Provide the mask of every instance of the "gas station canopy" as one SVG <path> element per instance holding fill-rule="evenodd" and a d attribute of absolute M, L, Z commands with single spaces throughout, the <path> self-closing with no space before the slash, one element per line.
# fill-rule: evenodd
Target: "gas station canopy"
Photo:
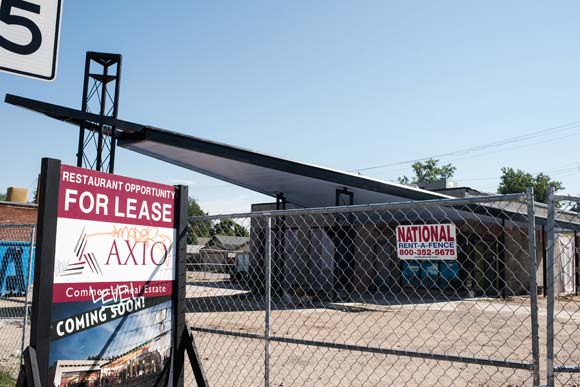
<path fill-rule="evenodd" d="M 6 103 L 22 107 L 77 126 L 81 125 L 92 130 L 98 130 L 102 125 L 104 133 L 111 133 L 114 129 L 118 142 L 118 146 L 257 192 L 305 207 L 320 207 L 349 204 L 369 204 L 408 200 L 422 200 L 451 198 L 444 195 L 416 188 L 304 163 L 288 160 L 249 150 L 171 131 L 94 114 L 35 100 L 7 94 L 5 99 Z"/>

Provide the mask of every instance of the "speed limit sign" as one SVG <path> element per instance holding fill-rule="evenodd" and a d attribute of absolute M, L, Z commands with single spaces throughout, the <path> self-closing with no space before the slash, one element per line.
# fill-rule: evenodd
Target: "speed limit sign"
<path fill-rule="evenodd" d="M 46 80 L 53 80 L 56 75 L 56 70 L 61 12 L 61 0 L 0 0 L 0 70 Z"/>

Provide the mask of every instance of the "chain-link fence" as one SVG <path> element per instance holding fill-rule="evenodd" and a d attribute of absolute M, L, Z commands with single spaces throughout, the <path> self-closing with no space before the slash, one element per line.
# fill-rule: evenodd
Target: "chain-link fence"
<path fill-rule="evenodd" d="M 186 317 L 210 385 L 219 386 L 256 386 L 451 385 L 531 385 L 540 383 L 540 338 L 537 302 L 537 278 L 543 279 L 543 248 L 537 241 L 542 226 L 537 225 L 532 196 L 528 194 L 359 206 L 271 211 L 267 208 L 247 214 L 195 217 L 190 220 L 190 244 L 204 237 L 211 238 L 204 246 L 188 249 Z M 194 384 L 193 377 L 186 374 L 186 383 Z M 204 255 L 203 248 L 214 253 Z"/>
<path fill-rule="evenodd" d="M 210 386 L 387 385 L 580 386 L 580 253 L 580 197 L 550 195 L 547 207 L 533 202 L 531 191 L 526 194 L 315 209 L 273 210 L 273 205 L 256 206 L 253 213 L 190 218 L 187 258 L 186 318 Z M 31 225 L 0 225 L 0 370 L 17 375 L 23 343 L 28 342 L 31 289 L 34 260 L 35 227 Z M 192 373 L 186 373 L 186 386 L 195 384 Z"/>
<path fill-rule="evenodd" d="M 555 197 L 550 191 L 548 207 L 550 211 L 548 227 L 547 272 L 548 281 L 547 286 L 547 363 L 548 385 L 555 385 L 576 386 L 580 385 L 580 319 L 579 270 L 580 264 L 578 248 L 579 237 L 577 229 L 568 225 L 580 222 L 580 197 L 561 196 Z"/>
<path fill-rule="evenodd" d="M 7 372 L 13 377 L 17 375 L 21 362 L 21 355 L 23 348 L 23 343 L 28 341 L 28 337 L 30 326 L 29 316 L 31 303 L 31 290 L 34 265 L 35 225 L 0 225 L 0 371 Z"/>

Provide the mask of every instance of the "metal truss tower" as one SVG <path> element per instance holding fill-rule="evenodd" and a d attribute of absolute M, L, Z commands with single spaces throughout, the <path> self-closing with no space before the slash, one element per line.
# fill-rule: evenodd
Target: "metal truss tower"
<path fill-rule="evenodd" d="M 86 57 L 82 103 L 82 111 L 110 117 L 117 118 L 121 75 L 122 56 L 118 54 L 87 52 Z M 114 173 L 116 139 L 115 128 L 99 124 L 90 124 L 86 123 L 80 127 L 77 157 L 77 166 L 110 173 Z"/>

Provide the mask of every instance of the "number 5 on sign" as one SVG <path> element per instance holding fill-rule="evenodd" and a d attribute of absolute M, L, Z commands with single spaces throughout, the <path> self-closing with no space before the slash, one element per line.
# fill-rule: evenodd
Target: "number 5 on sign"
<path fill-rule="evenodd" d="M 56 72 L 61 11 L 61 0 L 0 0 L 0 70 L 46 80 L 54 80 Z"/>

